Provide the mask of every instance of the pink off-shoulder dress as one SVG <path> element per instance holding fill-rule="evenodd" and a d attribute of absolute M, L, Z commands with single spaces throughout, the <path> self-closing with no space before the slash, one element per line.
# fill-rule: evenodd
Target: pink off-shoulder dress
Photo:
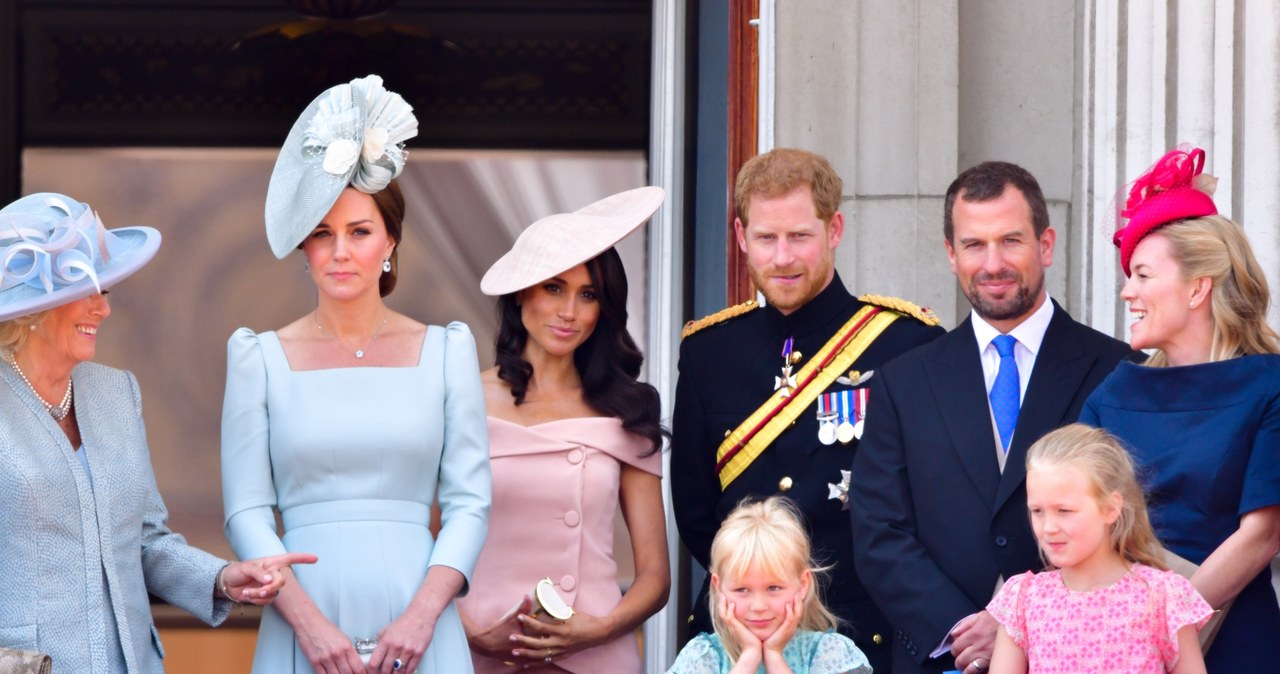
<path fill-rule="evenodd" d="M 617 510 L 622 466 L 627 465 L 661 476 L 661 453 L 648 454 L 651 446 L 645 438 L 624 431 L 618 418 L 588 417 L 557 420 L 527 427 L 489 416 L 488 423 L 493 491 L 488 538 L 475 568 L 469 595 L 458 600 L 459 609 L 476 625 L 486 629 L 508 614 L 522 596 L 531 594 L 538 580 L 551 578 L 562 597 L 578 611 L 597 616 L 609 614 L 621 599 L 617 567 L 613 554 L 615 514 Z M 642 665 L 636 637 L 629 635 L 555 662 L 552 666 L 578 674 L 640 674 Z M 472 653 L 476 674 L 544 671 L 524 670 Z"/>
<path fill-rule="evenodd" d="M 1179 656 L 1177 632 L 1186 625 L 1203 626 L 1213 611 L 1186 579 L 1171 571 L 1161 571 L 1136 563 L 1127 574 L 1108 587 L 1085 592 L 1073 591 L 1064 584 L 1059 570 L 1024 574 L 1010 579 L 986 608 L 1024 652 L 1028 661 L 1028 674 L 1163 674 L 1175 665 Z"/>

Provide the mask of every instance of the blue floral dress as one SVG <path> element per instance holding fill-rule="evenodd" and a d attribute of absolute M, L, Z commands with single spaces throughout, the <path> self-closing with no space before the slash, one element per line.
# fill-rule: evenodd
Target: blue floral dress
<path fill-rule="evenodd" d="M 822 632 L 799 630 L 783 649 L 783 658 L 795 674 L 871 674 L 872 669 L 866 657 L 850 639 L 835 632 Z M 730 671 L 733 665 L 718 636 L 710 633 L 702 633 L 689 642 L 681 651 L 667 674 L 724 674 Z M 758 674 L 764 674 L 765 669 L 762 664 L 757 670 Z"/>

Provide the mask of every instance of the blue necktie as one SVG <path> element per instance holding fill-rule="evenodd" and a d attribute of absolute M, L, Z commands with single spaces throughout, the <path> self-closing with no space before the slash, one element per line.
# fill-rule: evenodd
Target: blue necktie
<path fill-rule="evenodd" d="M 1002 448 L 1007 452 L 1017 422 L 1020 405 L 1020 386 L 1018 369 L 1014 355 L 1015 338 L 1009 335 L 998 335 L 992 342 L 1001 358 L 998 371 L 989 394 L 989 398 L 1000 439 Z"/>

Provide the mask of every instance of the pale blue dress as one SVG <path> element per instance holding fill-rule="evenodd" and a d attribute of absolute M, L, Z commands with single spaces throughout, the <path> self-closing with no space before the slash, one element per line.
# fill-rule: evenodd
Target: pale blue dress
<path fill-rule="evenodd" d="M 794 674 L 872 674 L 872 669 L 866 657 L 852 640 L 834 631 L 824 632 L 797 630 L 782 652 L 783 658 Z M 733 665 L 718 635 L 711 633 L 702 633 L 690 641 L 680 652 L 667 674 L 725 674 L 731 670 Z M 766 671 L 762 663 L 757 672 L 762 674 Z"/>
<path fill-rule="evenodd" d="M 429 327 L 417 367 L 358 367 L 293 372 L 276 334 L 237 330 L 229 340 L 227 378 L 222 425 L 222 460 L 226 536 L 242 560 L 294 550 L 318 554 L 319 563 L 293 567 L 299 582 L 326 617 L 351 638 L 371 638 L 402 613 L 423 582 L 429 566 L 442 565 L 461 571 L 468 582 L 485 539 L 491 488 L 484 404 L 473 338 L 465 325 L 453 322 L 447 328 Z M 271 607 L 263 615 L 254 660 L 254 674 L 312 673 L 288 623 Z M 433 639 L 417 671 L 421 674 L 465 674 L 473 670 L 464 632 L 452 603 L 436 623 Z M 437 541 L 429 533 L 430 506 L 438 497 L 443 523 Z M 279 510 L 284 536 L 277 536 L 275 514 Z"/>

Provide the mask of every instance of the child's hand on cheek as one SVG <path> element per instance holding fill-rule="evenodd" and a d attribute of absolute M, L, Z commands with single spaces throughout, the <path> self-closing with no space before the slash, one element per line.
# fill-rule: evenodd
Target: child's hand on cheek
<path fill-rule="evenodd" d="M 735 615 L 734 611 L 735 607 L 729 600 L 727 596 L 722 595 L 720 601 L 720 616 L 722 621 L 740 645 L 741 653 L 729 674 L 748 673 L 755 673 L 763 661 L 763 644 Z"/>
<path fill-rule="evenodd" d="M 798 592 L 786 606 L 786 611 L 783 621 L 773 633 L 762 643 L 766 653 L 776 653 L 780 655 L 784 648 L 794 635 L 798 627 L 803 610 L 804 592 Z"/>
<path fill-rule="evenodd" d="M 722 596 L 720 614 L 723 621 L 740 645 L 742 651 L 745 655 L 750 649 L 759 653 L 762 647 L 762 642 L 735 616 L 735 605 L 729 601 L 728 596 Z"/>

